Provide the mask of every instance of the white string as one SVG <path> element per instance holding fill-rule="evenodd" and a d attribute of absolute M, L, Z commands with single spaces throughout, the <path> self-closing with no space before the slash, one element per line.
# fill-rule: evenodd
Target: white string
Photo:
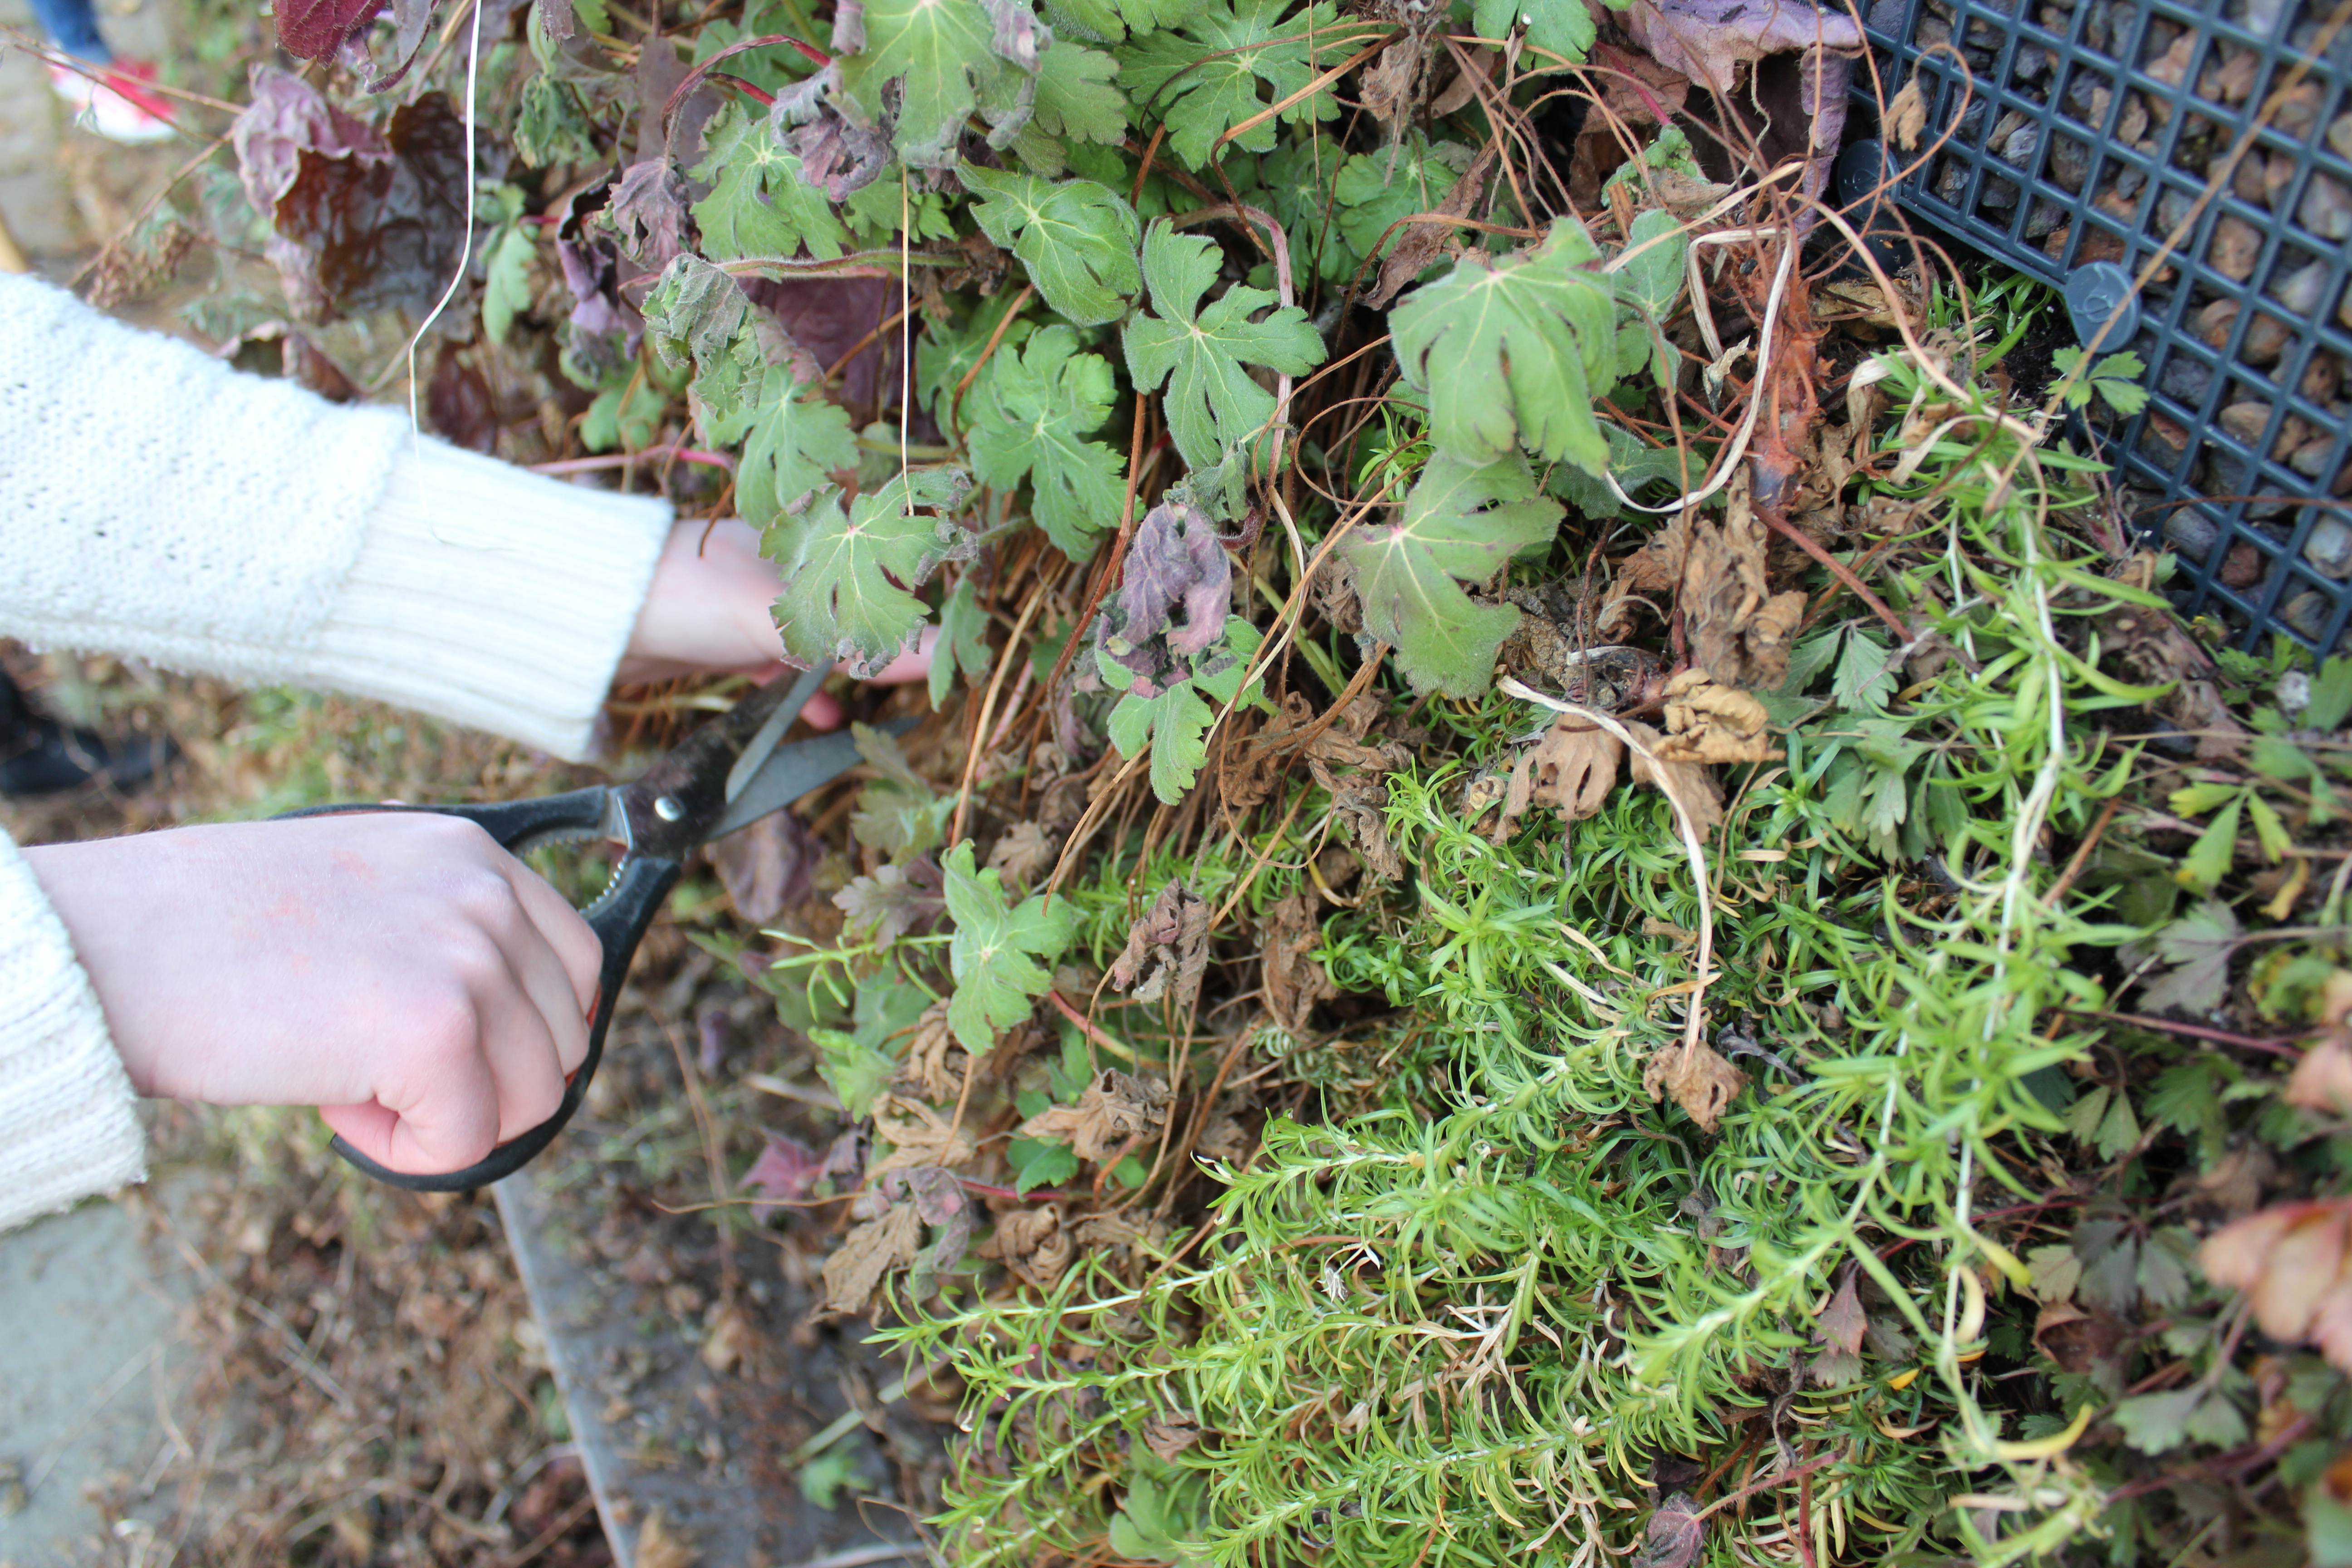
<path fill-rule="evenodd" d="M 465 214 L 465 227 L 461 253 L 454 273 L 443 295 L 412 337 L 405 352 L 413 459 L 416 464 L 420 484 L 424 480 L 421 442 L 416 353 L 423 338 L 441 317 L 464 283 L 468 270 L 475 222 L 476 114 L 479 56 L 479 35 L 482 8 L 481 0 L 474 0 L 470 22 L 464 113 L 464 167 L 461 190 Z"/>

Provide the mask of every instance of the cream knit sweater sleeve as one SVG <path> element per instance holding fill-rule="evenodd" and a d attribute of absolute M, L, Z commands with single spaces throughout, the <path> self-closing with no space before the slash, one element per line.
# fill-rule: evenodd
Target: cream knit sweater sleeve
<path fill-rule="evenodd" d="M 291 384 L 238 374 L 186 343 L 124 327 L 38 280 L 0 275 L 0 634 L 42 647 L 111 652 L 249 683 L 296 683 L 383 700 L 520 740 L 569 758 L 585 754 L 604 694 L 631 632 L 671 519 L 665 504 L 564 485 L 415 435 L 399 411 L 334 406 Z M 130 1088 L 67 934 L 12 845 L 0 835 L 0 1230 L 142 1175 L 144 1146 Z"/>

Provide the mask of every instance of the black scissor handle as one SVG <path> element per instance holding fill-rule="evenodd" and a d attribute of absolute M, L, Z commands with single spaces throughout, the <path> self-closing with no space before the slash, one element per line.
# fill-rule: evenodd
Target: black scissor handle
<path fill-rule="evenodd" d="M 624 860 L 610 888 L 583 913 L 600 942 L 602 961 L 586 1056 L 568 1080 L 559 1107 L 546 1121 L 499 1146 L 479 1162 L 454 1172 L 417 1173 L 390 1170 L 336 1135 L 330 1147 L 345 1161 L 376 1180 L 410 1191 L 447 1193 L 475 1190 L 510 1174 L 544 1150 L 578 1110 L 596 1070 L 617 997 L 638 946 L 683 871 L 679 861 L 633 854 Z M 532 800 L 446 806 L 348 804 L 309 808 L 285 814 L 287 818 L 372 812 L 423 812 L 473 820 L 511 852 L 553 837 L 593 831 L 604 819 L 609 789 L 595 787 Z"/>

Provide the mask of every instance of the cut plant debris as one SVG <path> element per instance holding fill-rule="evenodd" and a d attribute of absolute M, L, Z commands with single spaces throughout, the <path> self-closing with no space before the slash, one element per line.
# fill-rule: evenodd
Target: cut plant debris
<path fill-rule="evenodd" d="M 709 7 L 540 0 L 286 33 L 308 76 L 260 68 L 232 142 L 244 178 L 203 186 L 215 233 L 264 237 L 286 300 L 217 289 L 197 319 L 278 327 L 344 384 L 394 384 L 435 279 L 463 272 L 415 366 L 429 419 L 453 440 L 755 522 L 783 581 L 777 622 L 795 662 L 829 660 L 866 766 L 712 862 L 670 918 L 772 994 L 796 1067 L 752 1087 L 833 1126 L 829 1147 L 741 1110 L 702 1129 L 733 1182 L 705 1223 L 824 1254 L 808 1333 L 878 1336 L 907 1377 L 858 1401 L 874 1432 L 912 1386 L 952 1405 L 947 1484 L 898 1495 L 949 1564 L 1429 1565 L 2352 1563 L 2352 959 L 2346 954 L 2352 657 L 2241 653 L 2168 608 L 2169 571 L 2107 480 L 2106 435 L 2144 399 L 2133 357 L 2064 349 L 2054 300 L 1915 244 L 1865 247 L 1822 201 L 1860 33 L 1720 6 L 1091 0 L 741 0 Z M 614 712 L 622 752 L 660 745 L 739 689 L 708 682 L 626 693 Z M 816 1499 L 842 1491 L 863 1429 L 838 1422 L 782 1458 Z M 347 226 L 395 212 L 415 244 L 354 251 Z M 927 687 L 857 683 L 927 647 Z"/>

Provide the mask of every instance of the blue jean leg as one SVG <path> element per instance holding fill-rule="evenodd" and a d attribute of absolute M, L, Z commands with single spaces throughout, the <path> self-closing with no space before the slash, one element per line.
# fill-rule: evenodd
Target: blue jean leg
<path fill-rule="evenodd" d="M 63 52 L 85 60 L 102 63 L 111 60 L 111 52 L 99 33 L 93 0 L 32 0 L 32 8 L 53 46 Z"/>

